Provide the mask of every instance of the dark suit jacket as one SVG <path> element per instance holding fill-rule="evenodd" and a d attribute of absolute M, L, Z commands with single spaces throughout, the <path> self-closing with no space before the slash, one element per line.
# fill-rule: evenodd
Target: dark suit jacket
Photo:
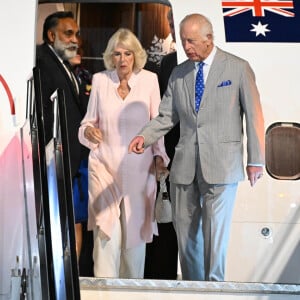
<path fill-rule="evenodd" d="M 172 71 L 175 66 L 177 66 L 177 53 L 176 51 L 168 54 L 163 57 L 160 64 L 159 75 L 159 82 L 161 94 L 162 97 L 168 85 L 168 81 L 170 77 Z"/>
<path fill-rule="evenodd" d="M 53 129 L 53 104 L 50 98 L 54 91 L 59 88 L 63 90 L 65 95 L 67 119 L 68 135 L 70 155 L 71 171 L 72 177 L 74 177 L 79 167 L 80 161 L 87 156 L 88 152 L 85 147 L 80 144 L 78 138 L 78 130 L 85 113 L 84 106 L 80 105 L 80 99 L 68 74 L 63 65 L 46 43 L 45 43 L 37 47 L 36 58 L 36 66 L 40 70 L 44 120 L 45 138 L 47 143 L 51 140 Z"/>
<path fill-rule="evenodd" d="M 177 53 L 175 52 L 171 52 L 163 57 L 161 61 L 159 73 L 159 81 L 161 96 L 162 97 L 168 85 L 168 81 L 170 76 L 173 69 L 177 64 Z M 171 165 L 174 155 L 175 151 L 175 147 L 177 144 L 179 140 L 180 132 L 180 127 L 179 122 L 171 131 L 166 134 L 164 138 L 166 151 L 170 159 L 170 162 L 168 168 L 170 169 Z"/>

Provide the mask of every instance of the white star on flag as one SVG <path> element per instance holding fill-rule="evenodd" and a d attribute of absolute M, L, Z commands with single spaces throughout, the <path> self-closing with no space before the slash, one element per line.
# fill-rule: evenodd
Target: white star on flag
<path fill-rule="evenodd" d="M 260 34 L 264 36 L 266 36 L 266 32 L 270 32 L 272 30 L 267 29 L 268 24 L 264 24 L 264 25 L 259 21 L 257 25 L 253 24 L 251 24 L 253 27 L 254 28 L 249 31 L 256 32 L 256 36 L 260 35 Z"/>

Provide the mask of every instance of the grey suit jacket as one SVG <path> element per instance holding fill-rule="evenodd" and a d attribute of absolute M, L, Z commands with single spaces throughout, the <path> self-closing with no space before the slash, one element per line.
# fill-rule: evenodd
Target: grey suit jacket
<path fill-rule="evenodd" d="M 255 82 L 255 76 L 248 62 L 218 48 L 209 72 L 199 111 L 195 113 L 194 106 L 195 94 L 194 90 L 195 82 L 195 71 L 194 62 L 188 60 L 177 66 L 172 72 L 167 89 L 161 102 L 158 116 L 146 125 L 139 134 L 145 136 L 145 147 L 149 146 L 160 137 L 164 135 L 180 120 L 180 138 L 175 150 L 175 154 L 170 173 L 170 181 L 177 184 L 190 184 L 195 176 L 196 158 L 200 157 L 200 164 L 204 178 L 208 184 L 224 184 L 237 182 L 244 179 L 243 148 L 244 124 L 246 130 L 247 138 L 246 142 L 247 148 L 247 164 L 264 164 L 264 123 L 259 94 Z M 199 150 L 199 157 L 195 154 Z"/>

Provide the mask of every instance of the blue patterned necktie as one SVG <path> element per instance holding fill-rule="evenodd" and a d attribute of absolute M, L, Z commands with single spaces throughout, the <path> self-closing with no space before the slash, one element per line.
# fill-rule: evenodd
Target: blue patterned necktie
<path fill-rule="evenodd" d="M 199 62 L 198 65 L 198 70 L 196 75 L 195 92 L 195 111 L 198 112 L 200 105 L 201 100 L 204 90 L 204 81 L 203 70 L 204 62 Z"/>

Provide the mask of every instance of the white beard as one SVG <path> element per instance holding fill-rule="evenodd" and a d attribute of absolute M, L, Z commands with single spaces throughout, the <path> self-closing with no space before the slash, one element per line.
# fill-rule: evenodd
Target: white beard
<path fill-rule="evenodd" d="M 73 43 L 65 43 L 60 40 L 57 37 L 54 42 L 53 46 L 58 55 L 64 60 L 68 60 L 74 57 L 77 53 L 78 45 Z M 69 49 L 72 48 L 74 47 L 77 49 Z"/>

